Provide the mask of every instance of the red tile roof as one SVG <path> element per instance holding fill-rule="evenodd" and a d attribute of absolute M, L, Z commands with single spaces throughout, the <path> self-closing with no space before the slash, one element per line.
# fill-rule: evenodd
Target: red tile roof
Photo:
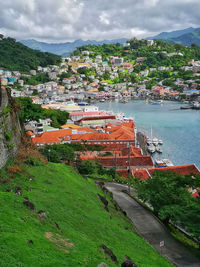
<path fill-rule="evenodd" d="M 175 172 L 175 173 L 183 175 L 183 176 L 192 174 L 199 174 L 200 176 L 200 171 L 198 169 L 194 164 L 189 164 L 191 165 L 183 165 L 167 167 L 159 168 L 149 169 L 149 171 L 152 175 L 155 170 L 164 171 L 168 171 Z"/>
<path fill-rule="evenodd" d="M 146 169 L 140 169 L 138 170 L 134 170 L 132 171 L 133 177 L 138 178 L 140 178 L 142 180 L 146 180 L 150 177 L 149 174 Z"/>
<path fill-rule="evenodd" d="M 30 136 L 34 136 L 34 133 L 30 131 L 27 131 L 26 134 Z"/>
<path fill-rule="evenodd" d="M 126 156 L 118 156 L 115 161 L 115 157 L 98 157 L 97 159 L 103 166 L 107 167 L 111 167 L 115 166 L 128 167 L 128 155 Z M 139 157 L 130 157 L 130 164 L 131 166 L 140 167 L 138 166 L 144 167 L 148 167 L 152 166 L 153 168 L 153 162 L 151 157 L 149 156 L 141 156 Z"/>
<path fill-rule="evenodd" d="M 197 167 L 193 164 L 189 165 L 185 165 L 175 166 L 168 167 L 156 168 L 151 168 L 147 170 L 147 169 L 138 170 L 134 170 L 133 173 L 133 174 L 136 178 L 140 178 L 141 180 L 145 180 L 149 178 L 149 177 L 153 175 L 153 174 L 156 170 L 161 171 L 169 171 L 174 172 L 183 176 L 193 174 L 199 174 L 200 176 L 200 172 Z"/>
<path fill-rule="evenodd" d="M 51 131 L 45 132 L 36 136 L 35 138 L 32 138 L 32 141 L 35 143 L 41 144 L 50 143 L 59 143 L 67 137 L 71 136 L 72 134 L 72 129 L 62 129 L 64 130 Z"/>

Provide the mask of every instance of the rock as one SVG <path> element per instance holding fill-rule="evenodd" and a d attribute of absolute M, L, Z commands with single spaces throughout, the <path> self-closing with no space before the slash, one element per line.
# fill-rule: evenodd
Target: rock
<path fill-rule="evenodd" d="M 40 216 L 46 217 L 47 216 L 45 211 L 43 210 L 39 210 L 38 213 Z"/>
<path fill-rule="evenodd" d="M 15 195 L 21 196 L 22 194 L 22 189 L 19 187 L 17 187 L 15 191 Z"/>
<path fill-rule="evenodd" d="M 118 262 L 117 258 L 111 250 L 110 248 L 109 250 L 109 248 L 102 244 L 100 247 L 103 249 L 104 253 L 108 255 L 111 259 L 111 260 L 117 264 L 118 264 Z"/>
<path fill-rule="evenodd" d="M 125 256 L 124 259 L 124 261 L 121 265 L 121 267 L 136 267 L 138 266 L 134 264 L 128 256 Z"/>
<path fill-rule="evenodd" d="M 33 203 L 32 204 L 29 200 L 25 200 L 23 203 L 24 205 L 28 207 L 31 211 L 35 211 L 35 207 Z"/>
<path fill-rule="evenodd" d="M 105 263 L 103 262 L 99 264 L 98 263 L 97 267 L 107 267 L 109 266 Z"/>

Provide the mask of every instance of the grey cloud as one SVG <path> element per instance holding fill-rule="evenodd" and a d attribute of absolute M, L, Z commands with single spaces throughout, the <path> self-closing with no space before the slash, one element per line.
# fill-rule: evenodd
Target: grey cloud
<path fill-rule="evenodd" d="M 106 0 L 30 0 L 5 0 L 7 1 L 0 0 L 1 7 L 0 12 L 0 32 L 18 39 L 33 38 L 40 40 L 53 41 L 64 41 L 78 39 L 94 39 L 99 40 L 125 37 L 130 38 L 134 36 L 140 38 L 163 31 L 167 31 L 186 28 L 191 26 L 195 27 L 199 27 L 199 19 L 200 1 L 196 0 L 124 0 L 114 0 L 110 1 Z"/>

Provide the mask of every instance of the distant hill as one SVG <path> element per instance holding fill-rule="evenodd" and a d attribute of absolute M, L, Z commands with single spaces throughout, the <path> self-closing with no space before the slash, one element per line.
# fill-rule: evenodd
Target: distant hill
<path fill-rule="evenodd" d="M 58 55 L 63 56 L 67 56 L 71 53 L 78 47 L 79 47 L 91 44 L 92 45 L 112 44 L 118 43 L 122 44 L 126 42 L 129 39 L 121 38 L 123 39 L 106 40 L 100 41 L 90 40 L 84 41 L 80 39 L 73 42 L 57 43 L 53 43 L 39 42 L 33 39 L 27 40 L 21 40 L 20 42 L 30 48 L 39 50 L 43 52 L 49 52 Z"/>
<path fill-rule="evenodd" d="M 200 28 L 191 28 L 193 27 L 182 30 L 169 32 L 163 32 L 153 37 L 145 38 L 150 40 L 153 39 L 160 39 L 169 43 L 178 43 L 187 46 L 191 46 L 191 44 L 195 44 L 200 46 Z"/>
<path fill-rule="evenodd" d="M 182 35 L 194 32 L 196 29 L 191 27 L 186 29 L 180 30 L 169 32 L 163 32 L 155 36 L 146 38 L 146 39 L 150 40 L 157 39 L 167 39 L 176 38 Z"/>
<path fill-rule="evenodd" d="M 9 70 L 15 70 L 23 72 L 27 72 L 31 69 L 36 69 L 38 65 L 42 66 L 53 65 L 58 63 L 61 61 L 61 57 L 58 56 L 53 54 L 47 53 L 42 52 L 31 49 L 12 38 L 8 37 L 9 38 L 2 38 L 2 36 L 0 36 L 0 66 Z"/>
<path fill-rule="evenodd" d="M 200 28 L 196 28 L 198 29 L 194 29 L 196 30 L 194 31 L 193 32 L 184 34 L 176 38 L 171 38 L 172 42 L 177 43 L 178 43 L 188 46 L 192 46 L 190 45 L 195 44 L 199 46 L 200 46 Z"/>

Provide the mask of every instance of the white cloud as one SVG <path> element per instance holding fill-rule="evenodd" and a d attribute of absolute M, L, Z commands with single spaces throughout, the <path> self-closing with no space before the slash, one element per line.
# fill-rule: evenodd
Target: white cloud
<path fill-rule="evenodd" d="M 138 37 L 142 37 L 165 31 L 180 29 L 192 26 L 199 27 L 199 20 L 200 0 L 147 0 L 114 0 L 110 1 L 106 0 L 14 0 L 0 0 L 1 4 L 0 15 L 0 32 L 12 37 L 19 39 L 35 38 L 36 39 L 50 41 L 64 41 L 78 39 L 95 39 L 99 40 L 125 37 L 130 38 L 134 36 Z"/>

